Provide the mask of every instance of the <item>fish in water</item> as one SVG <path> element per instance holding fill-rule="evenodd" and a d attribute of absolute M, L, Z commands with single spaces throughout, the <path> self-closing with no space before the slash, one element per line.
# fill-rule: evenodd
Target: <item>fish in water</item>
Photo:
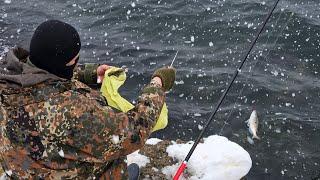
<path fill-rule="evenodd" d="M 258 121 L 257 111 L 255 110 L 253 110 L 253 111 L 250 116 L 250 117 L 246 122 L 249 129 L 249 131 L 252 135 L 252 141 L 255 138 L 259 140 L 260 140 L 260 137 L 257 136 L 258 128 L 259 119 Z"/>

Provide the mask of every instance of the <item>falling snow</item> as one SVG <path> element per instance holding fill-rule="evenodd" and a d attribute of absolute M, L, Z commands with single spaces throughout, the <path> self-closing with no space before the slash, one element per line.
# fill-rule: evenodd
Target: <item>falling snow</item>
<path fill-rule="evenodd" d="M 272 4 L 268 1 L 251 2 L 243 1 L 210 0 L 205 2 L 197 0 L 185 1 L 162 1 L 148 2 L 139 0 L 127 1 L 70 1 L 64 2 L 44 0 L 35 2 L 27 1 L 2 0 L 0 15 L 0 63 L 10 48 L 16 45 L 28 46 L 32 32 L 40 21 L 53 17 L 70 23 L 78 29 L 82 43 L 80 62 L 105 63 L 115 66 L 124 66 L 128 67 L 126 86 L 121 90 L 126 98 L 135 103 L 141 89 L 150 81 L 150 77 L 155 69 L 169 65 L 176 51 L 179 51 L 174 66 L 177 70 L 177 77 L 174 87 L 166 96 L 169 109 L 170 128 L 175 130 L 170 138 L 195 139 L 195 132 L 203 130 L 203 126 L 226 88 L 263 22 L 265 16 Z M 275 177 L 298 179 L 311 179 L 317 176 L 312 172 L 319 169 L 319 156 L 315 154 L 309 155 L 320 145 L 317 140 L 319 112 L 319 81 L 320 35 L 318 28 L 320 2 L 310 0 L 280 2 L 245 63 L 212 122 L 205 133 L 237 134 L 232 136 L 236 142 L 244 146 L 253 159 L 253 170 L 259 174 L 271 174 Z M 236 124 L 246 120 L 248 113 L 255 107 L 259 112 L 259 132 L 263 139 L 250 145 L 251 137 L 247 137 L 247 129 Z M 118 144 L 121 140 L 119 136 L 111 136 L 111 142 Z M 257 178 L 254 173 L 249 173 L 248 178 Z M 278 144 L 287 144 L 284 149 Z M 164 131 L 163 137 L 168 138 Z M 60 156 L 65 152 L 59 151 Z M 154 168 L 160 172 L 159 167 Z"/>

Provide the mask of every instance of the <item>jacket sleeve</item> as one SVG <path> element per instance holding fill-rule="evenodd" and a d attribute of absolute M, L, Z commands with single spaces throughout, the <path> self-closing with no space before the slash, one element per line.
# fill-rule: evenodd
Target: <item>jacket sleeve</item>
<path fill-rule="evenodd" d="M 83 64 L 78 64 L 74 71 L 74 75 L 73 78 L 85 84 L 90 85 L 96 86 L 97 84 L 97 71 L 96 71 L 99 65 L 100 64 L 92 64 L 87 63 Z"/>
<path fill-rule="evenodd" d="M 75 113 L 76 118 L 73 130 L 70 137 L 71 139 L 67 141 L 70 145 L 80 150 L 80 151 L 91 155 L 95 158 L 106 161 L 117 159 L 133 152 L 142 147 L 149 136 L 158 118 L 165 99 L 165 93 L 162 88 L 151 82 L 149 85 L 144 88 L 141 95 L 138 99 L 137 103 L 133 109 L 126 113 L 117 112 L 109 107 L 100 104 L 102 103 L 87 95 L 83 94 L 77 96 L 78 102 L 73 102 L 77 105 L 71 113 Z"/>

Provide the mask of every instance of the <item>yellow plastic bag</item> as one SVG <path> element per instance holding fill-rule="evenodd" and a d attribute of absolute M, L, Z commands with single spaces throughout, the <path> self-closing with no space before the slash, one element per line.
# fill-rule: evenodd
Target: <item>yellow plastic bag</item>
<path fill-rule="evenodd" d="M 111 67 L 105 72 L 105 76 L 100 90 L 101 91 L 103 96 L 107 99 L 108 105 L 119 110 L 123 112 L 127 112 L 133 108 L 134 107 L 130 102 L 125 99 L 119 94 L 118 90 L 124 83 L 126 79 L 126 74 L 123 69 L 115 67 Z M 164 104 L 159 117 L 155 126 L 152 131 L 153 132 L 158 130 L 163 129 L 167 126 L 168 122 L 168 110 L 166 105 L 164 102 Z"/>

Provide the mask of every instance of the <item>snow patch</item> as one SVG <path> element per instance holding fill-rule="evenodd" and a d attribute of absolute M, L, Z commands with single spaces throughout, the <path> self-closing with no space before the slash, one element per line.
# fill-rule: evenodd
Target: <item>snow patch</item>
<path fill-rule="evenodd" d="M 66 156 L 65 155 L 63 150 L 61 150 L 57 153 L 62 157 Z"/>
<path fill-rule="evenodd" d="M 127 156 L 127 163 L 128 165 L 134 163 L 138 164 L 139 167 L 142 168 L 140 167 L 145 167 L 146 165 L 146 164 L 150 163 L 150 162 L 149 158 L 145 156 L 138 153 L 140 151 L 136 151 L 128 155 Z"/>
<path fill-rule="evenodd" d="M 112 141 L 114 144 L 118 144 L 120 140 L 119 137 L 120 136 L 114 135 L 112 137 Z"/>
<path fill-rule="evenodd" d="M 243 149 L 242 147 L 235 143 L 230 141 L 226 138 L 221 136 L 214 135 L 204 139 L 204 143 L 200 143 L 195 150 L 189 161 L 187 171 L 192 175 L 187 179 L 194 180 L 202 179 L 205 180 L 213 179 L 226 180 L 237 180 L 245 176 L 249 171 L 252 165 L 252 161 L 248 152 Z M 193 143 L 188 143 L 186 144 L 176 144 L 172 145 L 167 148 L 167 153 L 172 157 L 182 162 L 190 149 Z M 166 175 L 168 179 L 171 179 L 174 175 L 180 163 L 172 166 L 166 167 L 161 170 Z"/>
<path fill-rule="evenodd" d="M 160 170 L 154 167 L 152 167 L 152 170 L 156 172 L 160 172 L 158 171 Z"/>
<path fill-rule="evenodd" d="M 12 176 L 13 173 L 12 170 L 6 170 L 5 172 L 8 176 Z"/>
<path fill-rule="evenodd" d="M 7 178 L 6 174 L 5 173 L 1 173 L 3 174 L 0 176 L 0 180 L 6 180 Z"/>
<path fill-rule="evenodd" d="M 155 145 L 163 140 L 155 138 L 151 138 L 147 140 L 146 143 L 146 144 L 151 145 Z"/>

